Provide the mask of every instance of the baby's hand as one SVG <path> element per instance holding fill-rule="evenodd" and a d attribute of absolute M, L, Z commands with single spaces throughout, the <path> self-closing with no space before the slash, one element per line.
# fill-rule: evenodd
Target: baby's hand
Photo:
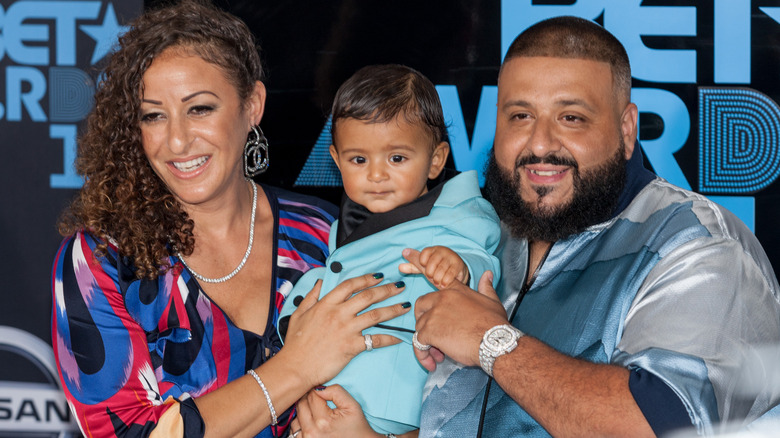
<path fill-rule="evenodd" d="M 409 249 L 403 250 L 403 256 L 410 262 L 399 265 L 399 271 L 406 274 L 422 273 L 439 289 L 446 288 L 455 280 L 465 283 L 469 282 L 469 272 L 463 260 L 453 251 L 447 247 L 439 246 L 426 247 L 420 252 Z"/>

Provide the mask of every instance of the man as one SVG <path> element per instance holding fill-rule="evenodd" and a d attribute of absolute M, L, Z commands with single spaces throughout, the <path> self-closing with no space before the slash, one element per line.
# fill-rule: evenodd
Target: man
<path fill-rule="evenodd" d="M 560 17 L 541 22 L 521 34 L 508 49 L 498 80 L 498 113 L 494 149 L 488 168 L 486 187 L 506 230 L 501 258 L 503 274 L 498 289 L 503 308 L 485 275 L 477 293 L 460 285 L 424 296 L 416 302 L 417 347 L 434 346 L 433 350 L 415 350 L 422 364 L 431 370 L 442 352 L 465 367 L 446 360 L 429 379 L 420 436 L 475 436 L 481 429 L 481 436 L 654 436 L 682 427 L 695 427 L 698 433 L 714 433 L 727 421 L 744 427 L 780 402 L 780 389 L 766 383 L 776 378 L 780 340 L 780 309 L 777 280 L 759 242 L 735 216 L 701 196 L 671 185 L 644 169 L 637 139 L 637 108 L 630 100 L 631 75 L 626 51 L 612 35 L 593 22 L 572 17 Z M 407 260 L 415 264 L 418 254 L 406 249 Z"/>

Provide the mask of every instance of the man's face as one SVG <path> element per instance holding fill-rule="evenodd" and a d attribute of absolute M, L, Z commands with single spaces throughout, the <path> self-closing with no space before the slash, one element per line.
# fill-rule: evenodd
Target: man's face
<path fill-rule="evenodd" d="M 506 62 L 499 77 L 497 123 L 494 150 L 497 167 L 517 181 L 520 197 L 532 210 L 550 214 L 571 204 L 575 195 L 575 174 L 595 174 L 620 152 L 626 161 L 632 155 L 636 133 L 637 110 L 635 105 L 623 101 L 614 90 L 611 69 L 608 63 L 590 60 L 547 57 L 517 57 Z M 625 145 L 621 153 L 621 142 Z"/>
<path fill-rule="evenodd" d="M 503 223 L 508 226 L 513 236 L 534 241 L 554 242 L 578 233 L 592 225 L 602 222 L 610 218 L 617 204 L 626 180 L 626 162 L 623 156 L 624 147 L 620 147 L 605 164 L 582 174 L 576 168 L 572 171 L 574 183 L 574 193 L 571 201 L 562 206 L 541 208 L 536 205 L 522 200 L 520 194 L 521 190 L 518 174 L 506 172 L 497 165 L 494 154 L 491 154 L 486 175 L 486 192 Z"/>

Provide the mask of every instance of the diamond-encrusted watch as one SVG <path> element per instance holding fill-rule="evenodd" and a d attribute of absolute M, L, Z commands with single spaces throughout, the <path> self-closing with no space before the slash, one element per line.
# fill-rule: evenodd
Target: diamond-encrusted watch
<path fill-rule="evenodd" d="M 506 324 L 502 324 L 494 327 L 486 331 L 479 347 L 479 359 L 481 368 L 490 376 L 493 377 L 493 366 L 496 358 L 512 351 L 517 347 L 517 341 L 525 334 L 513 326 Z"/>

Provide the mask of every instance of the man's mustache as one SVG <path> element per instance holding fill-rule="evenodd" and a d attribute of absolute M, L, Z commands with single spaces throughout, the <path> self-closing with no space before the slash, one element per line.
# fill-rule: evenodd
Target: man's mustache
<path fill-rule="evenodd" d="M 546 164 L 560 166 L 568 166 L 578 170 L 578 163 L 574 160 L 570 158 L 562 157 L 555 155 L 549 155 L 542 157 L 534 155 L 527 155 L 519 158 L 516 161 L 516 168 L 527 165 L 540 164 Z"/>

